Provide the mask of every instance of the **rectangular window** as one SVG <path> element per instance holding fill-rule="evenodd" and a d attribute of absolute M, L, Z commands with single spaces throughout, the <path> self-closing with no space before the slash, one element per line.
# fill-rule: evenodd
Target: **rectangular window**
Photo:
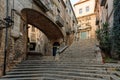
<path fill-rule="evenodd" d="M 35 27 L 32 26 L 32 30 L 31 28 L 32 32 L 35 32 Z"/>
<path fill-rule="evenodd" d="M 35 33 L 31 33 L 30 40 L 30 42 L 36 42 L 36 34 Z"/>
<path fill-rule="evenodd" d="M 57 12 L 60 13 L 60 11 L 57 7 Z"/>
<path fill-rule="evenodd" d="M 71 14 L 71 10 L 69 10 L 70 15 Z"/>
<path fill-rule="evenodd" d="M 82 9 L 83 8 L 79 9 L 79 14 L 82 14 Z"/>
<path fill-rule="evenodd" d="M 60 2 L 60 0 L 57 1 Z"/>
<path fill-rule="evenodd" d="M 86 7 L 86 12 L 90 11 L 89 10 L 89 6 Z"/>

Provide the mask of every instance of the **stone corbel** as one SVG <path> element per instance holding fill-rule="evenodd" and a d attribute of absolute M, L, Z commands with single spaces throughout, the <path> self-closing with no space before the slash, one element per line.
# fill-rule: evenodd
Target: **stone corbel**
<path fill-rule="evenodd" d="M 15 38 L 13 39 L 18 39 L 22 36 L 23 36 L 22 32 L 17 31 L 13 30 L 11 30 L 11 37 Z"/>

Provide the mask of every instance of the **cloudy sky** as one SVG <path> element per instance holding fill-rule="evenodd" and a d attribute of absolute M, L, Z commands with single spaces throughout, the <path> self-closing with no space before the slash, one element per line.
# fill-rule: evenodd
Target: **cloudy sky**
<path fill-rule="evenodd" d="M 80 1 L 78 0 L 70 0 L 73 6 L 76 2 Z"/>

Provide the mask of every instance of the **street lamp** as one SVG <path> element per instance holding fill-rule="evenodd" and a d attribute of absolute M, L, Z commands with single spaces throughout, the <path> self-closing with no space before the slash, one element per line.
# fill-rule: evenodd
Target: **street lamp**
<path fill-rule="evenodd" d="M 5 28 L 6 28 L 5 37 L 5 42 L 4 55 L 4 61 L 3 74 L 4 76 L 6 73 L 5 74 L 6 70 L 6 57 L 8 44 L 8 29 L 11 25 L 12 27 L 13 21 L 10 16 L 6 16 L 6 18 L 4 18 L 4 22 L 6 26 L 7 27 L 2 27 Z"/>

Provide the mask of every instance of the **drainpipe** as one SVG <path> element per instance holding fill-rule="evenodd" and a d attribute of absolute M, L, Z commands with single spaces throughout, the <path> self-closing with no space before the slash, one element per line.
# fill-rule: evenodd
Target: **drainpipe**
<path fill-rule="evenodd" d="M 8 7 L 9 9 L 8 4 L 8 0 L 6 0 L 6 17 L 5 20 L 6 22 L 5 26 L 6 24 L 5 30 L 6 28 L 5 35 L 5 41 L 4 54 L 4 60 L 3 71 L 3 75 L 7 74 L 6 73 L 6 57 L 7 53 L 8 41 L 8 33 L 9 21 L 6 19 L 10 18 L 8 16 L 9 12 L 8 14 Z"/>

